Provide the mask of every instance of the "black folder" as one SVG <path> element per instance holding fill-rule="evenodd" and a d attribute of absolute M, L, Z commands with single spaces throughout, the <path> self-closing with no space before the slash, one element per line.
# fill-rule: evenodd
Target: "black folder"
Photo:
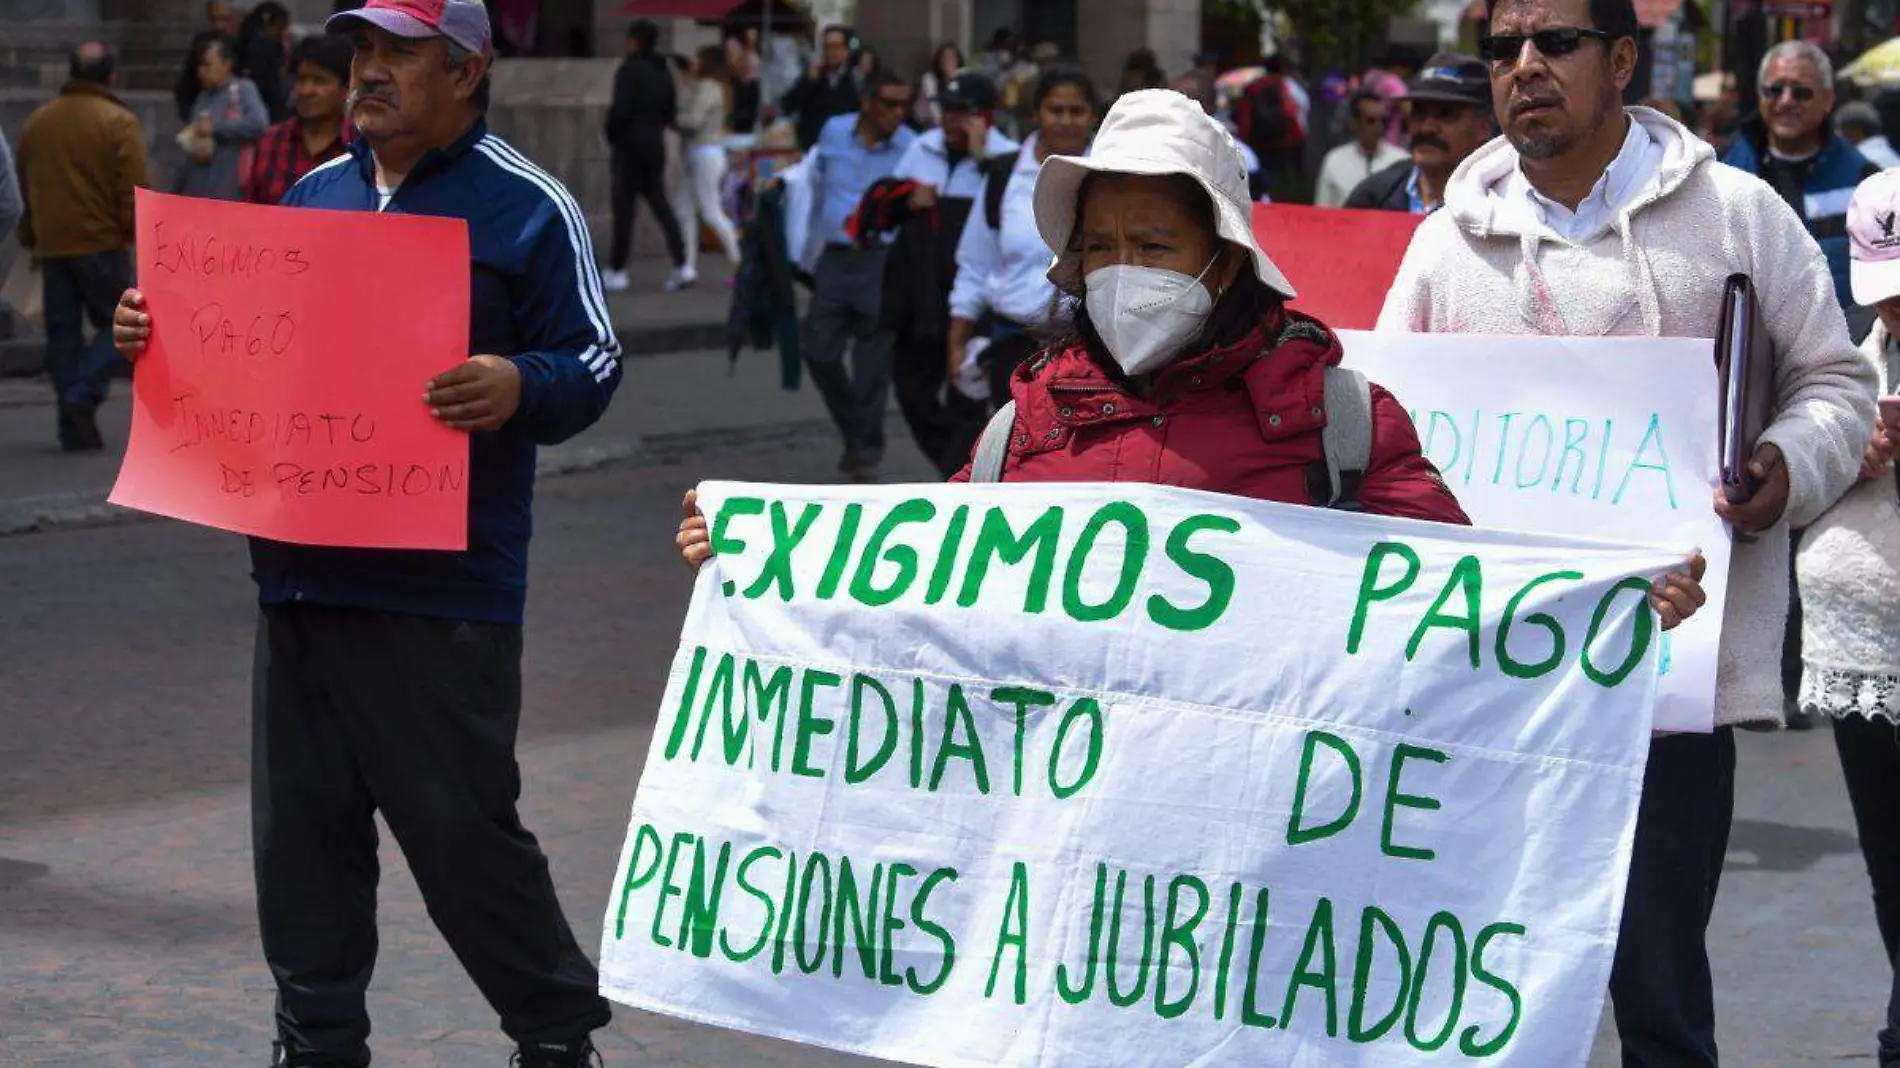
<path fill-rule="evenodd" d="M 1775 362 L 1771 341 L 1760 320 L 1759 303 L 1748 275 L 1734 274 L 1725 281 L 1714 355 L 1718 366 L 1720 474 L 1725 494 L 1733 504 L 1745 503 L 1759 487 L 1745 472 L 1757 443 L 1772 421 L 1775 404 Z"/>

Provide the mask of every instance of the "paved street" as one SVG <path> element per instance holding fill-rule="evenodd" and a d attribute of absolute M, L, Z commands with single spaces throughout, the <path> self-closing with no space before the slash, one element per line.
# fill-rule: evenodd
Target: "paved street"
<path fill-rule="evenodd" d="M 246 784 L 250 652 L 254 612 L 242 540 L 170 522 L 133 522 L 0 537 L 0 1066 L 263 1066 L 269 1047 L 269 979 L 257 950 L 250 883 Z M 539 833 L 583 945 L 596 946 L 612 873 L 689 584 L 669 544 L 681 490 L 706 475 L 818 483 L 832 478 L 836 452 L 813 394 L 777 392 L 775 357 L 753 353 L 730 380 L 722 353 L 635 360 L 610 421 L 562 455 L 538 496 L 522 745 L 526 822 Z M 1830 738 L 1824 730 L 1802 735 L 1741 737 L 1741 799 L 1714 937 L 1726 1065 L 1868 1064 L 1886 979 Z M 509 1053 L 489 1013 L 429 924 L 401 858 L 385 837 L 381 959 L 373 994 L 378 1064 L 423 1068 L 503 1065 Z M 609 1066 L 817 1067 L 869 1063 L 621 1009 L 601 1044 Z M 0 514 L 10 498 L 102 491 L 112 465 L 62 457 L 44 448 L 52 416 L 22 389 L 18 405 L 0 404 Z M 925 479 L 928 470 L 899 437 L 889 478 Z M 1607 1032 L 1592 1066 L 1617 1063 Z"/>

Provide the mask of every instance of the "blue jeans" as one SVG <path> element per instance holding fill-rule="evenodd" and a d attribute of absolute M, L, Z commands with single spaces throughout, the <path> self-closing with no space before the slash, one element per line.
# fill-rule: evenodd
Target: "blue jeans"
<path fill-rule="evenodd" d="M 110 378 L 121 359 L 113 345 L 110 322 L 122 293 L 131 285 L 133 273 L 129 253 L 121 250 L 68 257 L 50 257 L 42 260 L 47 347 L 47 365 L 59 403 L 91 409 L 106 399 Z M 89 318 L 96 332 L 89 344 L 84 338 L 82 322 Z"/>

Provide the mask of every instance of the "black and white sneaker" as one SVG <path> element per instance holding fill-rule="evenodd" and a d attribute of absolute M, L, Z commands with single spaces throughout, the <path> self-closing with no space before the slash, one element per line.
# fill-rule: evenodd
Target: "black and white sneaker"
<path fill-rule="evenodd" d="M 564 1043 L 542 1041 L 522 1044 L 509 1061 L 510 1068 L 603 1068 L 603 1062 L 590 1037 L 585 1037 Z"/>

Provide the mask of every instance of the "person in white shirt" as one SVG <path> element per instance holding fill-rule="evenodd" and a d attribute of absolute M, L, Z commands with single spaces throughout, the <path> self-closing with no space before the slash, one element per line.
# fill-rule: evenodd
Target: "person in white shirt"
<path fill-rule="evenodd" d="M 1060 312 L 1056 291 L 1046 276 L 1053 254 L 1041 237 L 1034 215 L 1034 186 L 1043 160 L 1053 155 L 1078 156 L 1085 155 L 1100 111 L 1094 83 L 1079 67 L 1060 65 L 1047 69 L 1037 82 L 1032 101 L 1038 125 L 1007 170 L 994 169 L 986 178 L 957 249 L 957 278 L 951 294 L 947 373 L 953 390 L 982 392 L 976 381 L 987 387 L 990 397 L 1007 397 L 1006 380 L 1037 340 L 1061 325 L 1051 318 Z M 981 376 L 966 368 L 971 342 L 980 321 L 990 320 L 990 352 Z M 997 203 L 994 223 L 988 205 Z M 1000 194 L 991 188 L 1003 182 Z"/>
<path fill-rule="evenodd" d="M 685 240 L 685 262 L 667 287 L 670 291 L 696 284 L 699 246 L 699 224 L 702 219 L 713 232 L 729 262 L 736 271 L 741 255 L 736 227 L 724 207 L 723 183 L 729 167 L 725 145 L 728 73 L 722 47 L 701 48 L 691 69 L 683 74 L 676 126 L 682 135 L 682 174 L 672 193 L 673 206 Z"/>
<path fill-rule="evenodd" d="M 1652 740 L 1630 855 L 1626 900 L 1609 983 L 1625 1068 L 1716 1068 L 1715 1004 L 1706 937 L 1733 816 L 1737 725 L 1779 726 L 1782 712 L 1780 657 L 1788 577 L 1788 523 L 1809 524 L 1853 483 L 1874 428 L 1873 369 L 1851 344 L 1827 263 L 1794 210 L 1766 183 L 1716 161 L 1712 148 L 1677 122 L 1649 108 L 1622 108 L 1621 99 L 1638 66 L 1638 22 L 1633 0 L 1490 0 L 1482 50 L 1504 135 L 1468 158 L 1452 177 L 1442 210 L 1424 220 L 1414 236 L 1379 320 L 1380 330 L 1504 335 L 1716 337 L 1725 281 L 1735 273 L 1751 275 L 1776 361 L 1777 410 L 1747 466 L 1757 491 L 1743 503 L 1724 495 L 1710 503 L 1738 534 L 1721 632 L 1714 733 L 1677 734 Z"/>
<path fill-rule="evenodd" d="M 1384 139 L 1389 105 L 1385 99 L 1370 91 L 1360 90 L 1348 98 L 1351 140 L 1329 151 L 1323 159 L 1317 183 L 1315 203 L 1323 207 L 1342 207 L 1353 190 L 1368 177 L 1408 158 L 1406 151 Z"/>
<path fill-rule="evenodd" d="M 892 177 L 918 182 L 919 194 L 912 203 L 927 208 L 940 198 L 972 200 L 983 183 L 981 164 L 986 158 L 1017 151 L 1018 143 L 997 129 L 994 119 L 1000 96 L 993 82 L 984 74 L 967 70 L 956 73 L 934 97 L 942 124 L 919 135 L 900 159 Z"/>

